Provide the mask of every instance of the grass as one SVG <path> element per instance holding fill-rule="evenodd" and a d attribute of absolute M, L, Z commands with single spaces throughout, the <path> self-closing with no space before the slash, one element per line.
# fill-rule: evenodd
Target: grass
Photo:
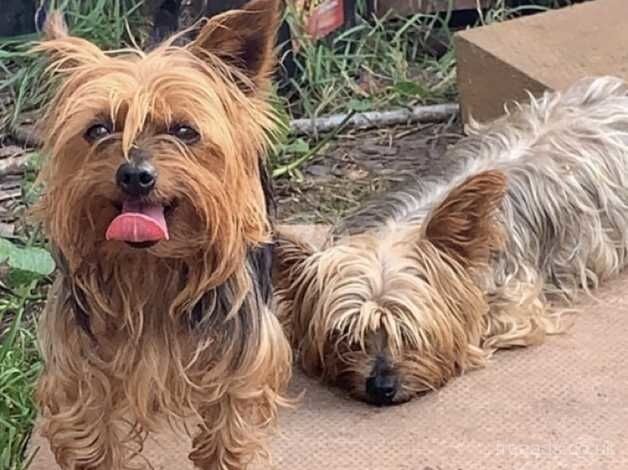
<path fill-rule="evenodd" d="M 24 226 L 19 236 L 12 239 L 0 238 L 0 469 L 15 470 L 25 470 L 29 464 L 24 459 L 24 452 L 35 414 L 33 398 L 33 386 L 41 367 L 41 363 L 36 341 L 36 318 L 42 307 L 45 293 L 50 280 L 49 276 L 54 269 L 54 262 L 48 252 L 43 248 L 44 240 L 40 231 L 36 228 Z M 38 166 L 39 157 L 38 153 L 32 153 L 23 184 L 23 200 L 28 206 L 37 198 L 37 188 L 34 183 Z"/>
<path fill-rule="evenodd" d="M 0 129 L 12 129 L 19 121 L 24 112 L 39 108 L 48 97 L 47 84 L 41 78 L 44 65 L 40 59 L 32 55 L 29 51 L 33 41 L 38 39 L 37 33 L 16 38 L 0 38 L 0 95 L 5 97 L 3 108 L 0 108 Z M 73 34 L 87 38 L 104 48 L 117 48 L 129 39 L 128 28 L 138 30 L 142 22 L 139 14 L 140 0 L 63 0 L 50 3 L 52 8 L 59 8 L 64 11 Z"/>
<path fill-rule="evenodd" d="M 299 46 L 295 59 L 297 74 L 288 82 L 293 94 L 284 103 L 288 116 L 313 118 L 329 113 L 345 113 L 383 109 L 395 106 L 410 106 L 456 101 L 455 70 L 456 66 L 452 37 L 454 32 L 449 27 L 452 13 L 430 14 L 417 14 L 407 18 L 400 18 L 389 15 L 382 18 L 367 17 L 363 3 L 358 3 L 356 25 L 330 39 L 315 42 L 305 35 L 299 33 L 299 17 L 294 11 L 288 11 L 287 18 Z M 287 174 L 299 176 L 298 166 L 323 148 L 319 144 L 314 147 L 306 140 L 289 136 L 273 159 L 275 177 Z M 495 0 L 492 8 L 478 12 L 477 25 L 486 25 L 514 18 L 525 12 L 538 12 L 575 3 L 571 0 L 539 0 L 535 5 L 507 6 L 505 0 Z"/>
<path fill-rule="evenodd" d="M 301 46 L 296 56 L 297 76 L 290 80 L 291 97 L 278 99 L 277 108 L 286 121 L 293 117 L 313 117 L 332 112 L 354 112 L 391 106 L 441 102 L 455 99 L 455 63 L 447 15 L 421 15 L 403 19 L 388 17 L 379 19 L 359 17 L 354 26 L 336 37 L 315 43 L 305 37 L 296 36 Z M 24 447 L 30 432 L 35 414 L 32 398 L 33 383 L 41 367 L 35 339 L 34 321 L 41 307 L 42 295 L 49 280 L 45 274 L 25 271 L 29 265 L 17 263 L 22 269 L 6 267 L 7 258 L 2 253 L 0 244 L 0 469 L 23 470 L 29 464 L 23 460 Z M 47 85 L 40 80 L 43 63 L 27 52 L 34 35 L 18 38 L 0 38 L 0 109 L 0 133 L 8 131 L 19 123 L 26 111 L 38 109 L 47 98 Z M 116 48 L 133 41 L 129 34 L 141 32 L 144 24 L 139 12 L 140 0 L 65 0 L 57 3 L 66 13 L 73 33 L 89 39 L 106 48 Z M 294 138 L 284 132 L 279 150 L 272 160 L 275 177 L 298 174 L 298 167 L 329 143 L 333 134 L 316 143 Z M 521 13 L 521 8 L 507 8 L 502 0 L 498 0 L 493 9 L 479 15 L 478 23 L 486 24 L 507 19 Z M 15 243 L 25 247 L 42 246 L 42 240 L 35 231 L 20 234 Z M 548 0 L 540 8 L 552 8 L 566 1 Z M 428 53 L 434 43 L 443 43 L 439 54 Z M 288 19 L 296 27 L 293 13 Z M 25 188 L 33 181 L 31 172 Z"/>
<path fill-rule="evenodd" d="M 452 43 L 452 31 L 448 26 L 453 13 L 429 14 L 419 14 L 406 18 L 399 18 L 389 14 L 382 18 L 367 17 L 363 2 L 357 5 L 358 15 L 355 26 L 328 40 L 314 42 L 307 35 L 299 34 L 298 15 L 292 10 L 287 18 L 300 45 L 296 58 L 297 77 L 289 81 L 296 94 L 287 107 L 293 117 L 315 117 L 329 113 L 371 110 L 394 106 L 405 106 L 450 101 L 456 98 L 455 79 L 455 58 Z M 520 15 L 524 12 L 541 11 L 573 3 L 569 0 L 542 0 L 531 6 L 508 7 L 505 0 L 495 0 L 493 7 L 485 11 L 478 11 L 478 25 L 485 25 L 506 20 Z"/>
<path fill-rule="evenodd" d="M 12 289 L 3 289 L 3 295 L 0 301 L 0 325 L 8 325 L 3 334 L 0 346 L 0 468 L 20 470 L 27 467 L 28 463 L 23 461 L 26 439 L 30 432 L 35 413 L 32 397 L 33 385 L 41 367 L 35 339 L 34 315 L 40 302 L 34 301 L 34 293 L 37 288 L 38 280 L 34 279 L 28 282 L 14 285 Z"/>
<path fill-rule="evenodd" d="M 441 17 L 421 14 L 402 20 L 394 20 L 388 17 L 367 19 L 359 16 L 356 25 L 330 40 L 315 42 L 304 36 L 298 36 L 300 47 L 296 58 L 297 78 L 291 79 L 290 84 L 297 94 L 288 107 L 292 116 L 314 117 L 328 113 L 375 109 L 395 104 L 413 102 L 444 101 L 452 98 L 454 94 L 454 61 L 451 47 L 442 57 L 436 58 L 425 54 L 427 41 L 438 35 L 449 43 L 449 32 Z"/>

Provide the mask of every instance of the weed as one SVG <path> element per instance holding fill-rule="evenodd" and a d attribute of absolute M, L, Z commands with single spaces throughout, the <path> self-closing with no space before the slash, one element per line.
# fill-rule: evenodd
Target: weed
<path fill-rule="evenodd" d="M 33 42 L 39 39 L 38 33 L 19 37 L 0 38 L 0 95 L 5 97 L 3 106 L 0 110 L 0 130 L 12 129 L 19 121 L 24 112 L 40 108 L 49 96 L 49 84 L 43 78 L 44 62 L 30 52 Z M 87 38 L 106 49 L 120 48 L 126 39 L 130 39 L 128 33 L 130 29 L 141 30 L 142 21 L 138 11 L 142 2 L 137 0 L 57 0 L 50 3 L 51 10 L 57 8 L 64 12 L 70 28 L 75 35 Z"/>

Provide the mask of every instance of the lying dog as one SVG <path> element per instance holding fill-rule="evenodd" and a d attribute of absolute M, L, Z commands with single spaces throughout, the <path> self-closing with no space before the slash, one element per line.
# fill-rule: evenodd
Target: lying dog
<path fill-rule="evenodd" d="M 376 200 L 337 227 L 335 240 L 319 251 L 305 241 L 279 233 L 277 243 L 280 313 L 305 371 L 348 390 L 353 397 L 378 405 L 401 403 L 421 393 L 441 387 L 453 377 L 468 369 L 482 366 L 496 349 L 541 343 L 547 333 L 559 332 L 559 313 L 552 301 L 571 301 L 579 290 L 586 290 L 619 273 L 625 265 L 628 242 L 628 90 L 619 79 L 606 77 L 580 82 L 563 93 L 549 93 L 486 126 L 473 125 L 472 134 L 450 150 L 462 163 L 448 180 L 420 182 Z"/>

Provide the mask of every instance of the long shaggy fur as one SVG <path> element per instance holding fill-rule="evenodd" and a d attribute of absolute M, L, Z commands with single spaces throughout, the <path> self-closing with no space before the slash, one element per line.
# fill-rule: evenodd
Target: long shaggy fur
<path fill-rule="evenodd" d="M 173 39 L 147 54 L 135 49 L 105 53 L 87 41 L 67 35 L 59 14 L 52 16 L 46 29 L 48 39 L 36 48 L 51 58 L 50 71 L 62 81 L 44 122 L 46 164 L 41 175 L 46 191 L 36 210 L 56 251 L 61 269 L 41 324 L 41 343 L 46 366 L 36 391 L 44 420 L 43 430 L 62 469 L 128 469 L 144 463 L 135 457 L 147 432 L 188 419 L 200 422 L 189 458 L 201 469 L 240 469 L 265 451 L 263 439 L 266 429 L 273 424 L 290 371 L 291 351 L 275 315 L 271 312 L 269 187 L 263 160 L 275 124 L 267 97 L 279 8 L 276 0 L 255 0 L 240 10 L 214 17 L 201 28 L 196 40 L 185 47 L 174 47 Z M 171 239 L 146 249 L 134 249 L 121 242 L 104 240 L 107 226 L 118 213 L 121 194 L 114 181 L 117 168 L 136 151 L 144 152 L 159 171 L 159 181 L 150 199 L 171 208 L 166 215 Z M 166 132 L 176 123 L 184 123 L 198 130 L 199 142 L 187 145 Z M 111 121 L 112 134 L 92 145 L 82 137 L 87 128 L 99 121 Z"/>
<path fill-rule="evenodd" d="M 450 150 L 461 164 L 448 181 L 417 181 L 372 203 L 336 227 L 334 241 L 320 251 L 301 240 L 282 234 L 277 242 L 281 312 L 305 370 L 346 388 L 356 398 L 380 404 L 404 402 L 419 393 L 438 388 L 458 373 L 483 365 L 496 349 L 540 343 L 546 334 L 560 330 L 558 302 L 572 301 L 579 290 L 587 290 L 618 274 L 626 264 L 628 241 L 628 93 L 624 82 L 608 76 L 580 82 L 563 93 L 548 93 L 489 125 L 473 125 L 470 135 Z M 368 394 L 367 381 L 380 377 L 392 378 L 396 384 L 395 395 L 384 403 Z"/>

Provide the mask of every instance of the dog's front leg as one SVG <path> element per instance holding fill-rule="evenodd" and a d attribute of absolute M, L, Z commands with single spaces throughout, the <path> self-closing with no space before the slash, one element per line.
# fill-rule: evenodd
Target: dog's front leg
<path fill-rule="evenodd" d="M 121 424 L 122 403 L 120 386 L 113 383 L 108 375 L 95 365 L 98 361 L 92 340 L 79 328 L 67 301 L 68 296 L 63 284 L 59 278 L 51 289 L 49 299 L 40 321 L 39 333 L 40 345 L 45 365 L 43 372 L 38 381 L 36 394 L 42 421 L 41 434 L 47 439 L 58 463 L 64 470 L 95 469 L 117 470 L 124 469 L 123 431 Z"/>
<path fill-rule="evenodd" d="M 111 398 L 107 396 L 107 388 L 98 380 L 88 382 L 82 378 L 71 378 L 67 373 L 62 376 L 57 373 L 46 372 L 40 379 L 38 394 L 43 411 L 42 435 L 48 439 L 51 449 L 60 467 L 65 470 L 81 470 L 86 469 L 119 470 L 128 468 L 125 464 L 125 449 L 121 440 L 121 427 L 112 417 L 116 414 L 111 407 Z"/>
<path fill-rule="evenodd" d="M 193 440 L 193 449 L 189 456 L 194 465 L 201 470 L 244 470 L 257 456 L 268 457 L 264 446 L 265 428 L 274 421 L 276 410 L 276 404 L 273 398 L 241 398 L 229 393 L 217 403 L 207 408 L 202 414 L 204 423 L 200 426 L 200 430 Z"/>

